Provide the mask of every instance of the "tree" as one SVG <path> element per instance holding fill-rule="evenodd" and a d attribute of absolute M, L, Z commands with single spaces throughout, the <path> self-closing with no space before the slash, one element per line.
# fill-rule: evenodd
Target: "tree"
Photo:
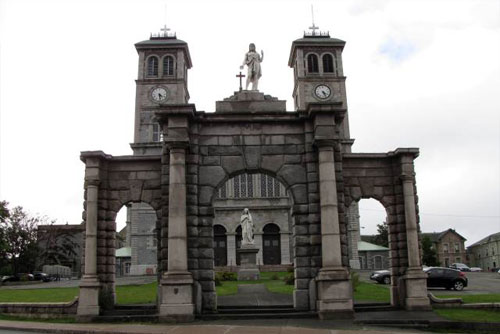
<path fill-rule="evenodd" d="M 432 242 L 429 236 L 423 236 L 421 240 L 422 250 L 423 255 L 422 258 L 422 262 L 424 265 L 431 266 L 439 266 L 440 264 L 437 258 L 437 254 L 436 250 L 432 247 Z"/>
<path fill-rule="evenodd" d="M 38 229 L 38 243 L 41 247 L 40 249 L 39 260 L 41 264 L 48 264 L 53 265 L 55 264 L 64 265 L 73 259 L 77 254 L 76 250 L 79 246 L 73 238 L 73 233 L 64 228 L 64 225 L 56 225 L 54 220 L 47 225 L 41 225 Z"/>
<path fill-rule="evenodd" d="M 382 222 L 381 224 L 377 224 L 377 231 L 378 233 L 374 236 L 373 243 L 381 246 L 388 247 L 388 226 L 386 222 Z"/>
<path fill-rule="evenodd" d="M 37 225 L 43 218 L 37 217 L 31 217 L 19 206 L 11 210 L 7 209 L 8 203 L 4 201 L 0 203 L 0 235 L 1 239 L 0 246 L 0 257 L 4 270 L 14 274 L 20 272 L 31 272 L 35 266 L 37 253 L 38 253 L 36 233 Z M 7 265 L 10 269 L 4 269 Z"/>

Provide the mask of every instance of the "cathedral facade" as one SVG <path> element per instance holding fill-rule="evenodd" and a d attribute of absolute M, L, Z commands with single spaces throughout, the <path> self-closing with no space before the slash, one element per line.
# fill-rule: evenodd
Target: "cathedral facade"
<path fill-rule="evenodd" d="M 396 307 L 412 310 L 429 308 L 425 275 L 422 271 L 417 233 L 419 221 L 413 161 L 420 153 L 414 148 L 401 148 L 385 153 L 351 153 L 354 140 L 350 137 L 345 82 L 342 59 L 345 41 L 313 32 L 293 41 L 288 62 L 294 73 L 294 111 L 286 111 L 286 102 L 256 90 L 241 90 L 216 104 L 215 112 L 198 111 L 189 101 L 187 76 L 192 64 L 187 43 L 169 35 L 154 36 L 135 45 L 139 55 L 135 123 L 134 156 L 112 156 L 100 151 L 81 152 L 81 159 L 85 164 L 85 269 L 81 284 L 78 314 L 81 319 L 93 319 L 102 309 L 113 308 L 115 301 L 115 253 L 116 215 L 120 208 L 131 203 L 147 203 L 155 221 L 157 268 L 159 280 L 157 313 L 161 321 L 190 321 L 198 314 L 217 312 L 217 298 L 214 279 L 216 267 L 239 265 L 235 250 L 239 243 L 239 218 L 244 208 L 249 208 L 256 223 L 255 240 L 260 249 L 259 263 L 294 265 L 294 309 L 314 311 L 322 319 L 352 316 L 354 311 L 350 269 L 357 257 L 349 249 L 349 240 L 356 237 L 348 218 L 358 211 L 352 205 L 362 198 L 375 198 L 386 208 L 389 233 L 391 284 L 391 303 Z"/>

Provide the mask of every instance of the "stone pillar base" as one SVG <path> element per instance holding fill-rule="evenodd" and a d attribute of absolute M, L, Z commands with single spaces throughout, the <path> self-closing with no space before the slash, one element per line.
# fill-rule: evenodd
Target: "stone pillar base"
<path fill-rule="evenodd" d="M 421 268 L 409 268 L 404 276 L 402 276 L 402 280 L 404 283 L 405 292 L 404 296 L 404 308 L 407 310 L 431 310 L 430 300 L 427 296 L 427 274 L 422 271 Z"/>
<path fill-rule="evenodd" d="M 159 321 L 164 322 L 187 322 L 194 321 L 195 306 L 193 302 L 193 283 L 192 274 L 188 272 L 167 272 L 160 281 L 161 288 L 160 290 Z"/>
<path fill-rule="evenodd" d="M 237 250 L 237 251 L 240 256 L 240 267 L 238 268 L 237 279 L 241 281 L 246 280 L 258 280 L 260 277 L 260 272 L 256 264 L 257 254 L 260 249 L 252 247 L 247 246 L 243 246 L 243 247 Z"/>
<path fill-rule="evenodd" d="M 100 308 L 99 305 L 99 293 L 101 285 L 96 275 L 84 275 L 80 284 L 79 301 L 78 300 L 77 317 L 82 321 L 88 321 L 88 319 L 99 315 Z"/>
<path fill-rule="evenodd" d="M 323 268 L 318 275 L 316 279 L 317 287 L 317 298 L 316 307 L 320 319 L 324 320 L 329 319 L 341 319 L 352 318 L 354 317 L 352 288 L 349 273 L 345 268 L 335 268 L 329 269 Z"/>

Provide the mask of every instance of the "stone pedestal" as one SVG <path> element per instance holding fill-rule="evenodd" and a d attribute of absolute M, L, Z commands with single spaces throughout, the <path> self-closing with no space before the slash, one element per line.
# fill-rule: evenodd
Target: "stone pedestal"
<path fill-rule="evenodd" d="M 77 311 L 77 317 L 78 321 L 82 322 L 86 322 L 91 321 L 93 317 L 98 316 L 100 308 L 99 305 L 99 292 L 101 285 L 96 276 L 84 276 L 80 284 L 79 301 Z"/>
<path fill-rule="evenodd" d="M 404 306 L 406 310 L 431 310 L 430 300 L 427 295 L 427 274 L 423 272 L 420 268 L 409 268 L 406 273 L 402 278 L 405 293 L 404 298 Z"/>
<path fill-rule="evenodd" d="M 323 268 L 316 279 L 317 287 L 317 298 L 318 298 L 316 307 L 320 319 L 339 319 L 350 318 L 354 317 L 352 287 L 348 271 L 344 268 L 332 269 L 327 269 Z"/>
<path fill-rule="evenodd" d="M 180 273 L 167 272 L 160 281 L 161 286 L 161 290 L 159 312 L 159 320 L 162 322 L 188 322 L 194 320 L 194 314 L 195 306 L 193 302 L 193 281 L 191 273 L 187 272 L 178 272 Z"/>
<path fill-rule="evenodd" d="M 259 249 L 252 245 L 246 245 L 241 248 L 237 250 L 240 257 L 240 265 L 238 269 L 238 274 L 237 276 L 238 280 L 258 280 L 260 277 L 260 272 L 256 264 L 257 256 Z"/>

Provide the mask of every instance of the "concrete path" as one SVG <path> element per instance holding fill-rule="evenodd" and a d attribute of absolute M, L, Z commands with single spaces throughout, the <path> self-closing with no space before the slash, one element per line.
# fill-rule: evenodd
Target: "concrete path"
<path fill-rule="evenodd" d="M 65 324 L 30 322 L 8 321 L 0 320 L 0 332 L 15 334 L 18 331 L 41 333 L 78 334 L 163 334 L 282 334 L 352 334 L 356 333 L 377 334 L 402 333 L 426 333 L 418 330 L 390 329 L 367 327 L 339 327 L 340 322 L 335 325 L 329 321 L 310 320 L 322 325 L 320 327 L 311 326 L 310 322 L 302 324 L 291 321 L 284 323 L 280 320 L 254 321 L 250 324 L 246 321 L 233 321 L 229 324 L 208 324 L 201 322 L 184 325 L 154 325 L 132 324 Z"/>
<path fill-rule="evenodd" d="M 222 296 L 217 297 L 218 306 L 234 306 L 238 307 L 245 306 L 260 306 L 283 305 L 293 306 L 293 296 L 284 294 L 272 293 L 268 291 L 264 284 L 243 284 L 238 286 L 238 292 L 236 295 Z"/>

